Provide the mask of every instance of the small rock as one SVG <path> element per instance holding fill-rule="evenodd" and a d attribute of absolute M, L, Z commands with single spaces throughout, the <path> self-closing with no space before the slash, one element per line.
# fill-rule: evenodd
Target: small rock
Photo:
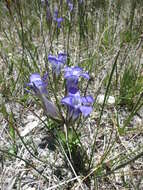
<path fill-rule="evenodd" d="M 111 105 L 115 104 L 115 98 L 113 96 L 109 96 L 107 100 L 107 105 Z M 97 100 L 98 105 L 99 104 L 103 104 L 105 95 L 101 94 L 99 96 L 98 94 Z"/>
<path fill-rule="evenodd" d="M 21 133 L 22 138 L 23 137 L 30 133 L 32 130 L 38 126 L 38 121 L 32 121 L 34 122 L 29 122 L 25 127 L 23 131 Z"/>
<path fill-rule="evenodd" d="M 142 125 L 142 119 L 137 116 L 135 116 L 134 121 L 135 125 L 139 127 L 140 126 Z"/>

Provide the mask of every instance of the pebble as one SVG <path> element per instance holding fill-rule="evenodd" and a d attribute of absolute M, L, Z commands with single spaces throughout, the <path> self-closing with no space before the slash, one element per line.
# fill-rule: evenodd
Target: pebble
<path fill-rule="evenodd" d="M 103 94 L 99 94 L 97 98 L 97 103 L 99 104 L 103 104 L 105 95 Z M 115 104 L 115 98 L 113 96 L 109 96 L 107 100 L 107 105 L 111 105 Z"/>

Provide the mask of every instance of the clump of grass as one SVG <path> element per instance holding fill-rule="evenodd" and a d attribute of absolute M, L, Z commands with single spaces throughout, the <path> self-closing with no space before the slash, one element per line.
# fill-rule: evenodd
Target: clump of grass
<path fill-rule="evenodd" d="M 125 43 L 137 43 L 139 38 L 140 33 L 135 29 L 134 30 L 126 29 L 120 33 L 120 37 L 122 42 Z"/>
<path fill-rule="evenodd" d="M 143 87 L 143 76 L 140 76 L 136 68 L 133 64 L 129 64 L 125 69 L 121 78 L 120 83 L 119 99 L 118 101 L 121 106 L 125 105 L 131 110 L 135 104 L 137 98 L 143 90 L 142 85 Z"/>

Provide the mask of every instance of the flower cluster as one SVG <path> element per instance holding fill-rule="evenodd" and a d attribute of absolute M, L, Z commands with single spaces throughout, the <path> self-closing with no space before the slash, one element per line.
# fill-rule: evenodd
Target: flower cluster
<path fill-rule="evenodd" d="M 83 71 L 83 69 L 79 67 L 65 67 L 64 69 L 65 89 L 66 96 L 61 99 L 60 103 L 65 106 L 66 106 L 67 110 L 67 114 L 65 120 L 68 121 L 74 121 L 80 117 L 81 116 L 86 117 L 91 113 L 93 108 L 92 107 L 94 100 L 92 96 L 81 96 L 78 84 L 79 82 L 79 78 L 82 77 L 88 80 L 90 78 L 88 73 Z M 35 73 L 30 75 L 30 81 L 27 85 L 34 93 L 34 94 L 40 98 L 43 104 L 44 108 L 45 111 L 48 116 L 54 119 L 60 118 L 60 110 L 56 107 L 57 106 L 50 101 L 49 102 L 47 86 L 48 86 L 48 76 L 47 72 L 42 78 L 39 73 Z M 67 59 L 67 55 L 64 53 L 59 53 L 57 57 L 53 55 L 49 55 L 48 57 L 48 61 L 50 62 L 52 66 L 52 70 L 55 75 L 58 76 L 61 74 L 61 68 L 63 68 L 65 63 Z"/>
<path fill-rule="evenodd" d="M 52 20 L 56 23 L 58 28 L 61 28 L 61 25 L 64 20 L 64 19 L 63 17 L 59 17 L 59 11 L 57 7 L 55 7 L 53 15 L 52 14 L 50 8 L 50 1 L 48 0 L 41 0 L 41 4 L 42 6 L 46 6 L 46 19 L 48 23 L 51 23 Z M 74 1 L 72 0 L 66 0 L 67 6 L 69 10 L 69 12 L 72 12 L 74 8 Z M 83 0 L 80 0 L 78 1 L 80 5 L 81 4 L 83 3 Z"/>
<path fill-rule="evenodd" d="M 93 96 L 89 96 L 81 97 L 80 94 L 78 87 L 78 83 L 79 77 L 83 77 L 87 79 L 89 79 L 89 77 L 88 73 L 83 72 L 83 69 L 79 67 L 66 67 L 65 70 L 65 74 L 64 76 L 66 80 L 67 96 L 62 99 L 61 103 L 67 106 L 68 110 L 68 119 L 74 120 L 78 118 L 81 114 L 85 117 L 86 117 L 91 113 L 92 109 L 92 105 L 94 101 L 92 97 Z"/>

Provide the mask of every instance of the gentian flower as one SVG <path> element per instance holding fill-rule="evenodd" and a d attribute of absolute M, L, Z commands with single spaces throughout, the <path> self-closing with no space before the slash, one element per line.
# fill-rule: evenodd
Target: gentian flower
<path fill-rule="evenodd" d="M 58 57 L 51 55 L 48 56 L 48 60 L 52 65 L 52 70 L 54 74 L 56 74 L 57 77 L 60 73 L 62 68 L 66 62 L 67 58 L 67 55 L 64 53 L 60 53 L 59 52 Z"/>
<path fill-rule="evenodd" d="M 57 27 L 60 28 L 61 27 L 61 23 L 62 23 L 64 19 L 61 17 L 56 19 L 57 23 Z"/>
<path fill-rule="evenodd" d="M 46 73 L 41 79 L 41 77 L 39 73 L 33 73 L 35 74 L 31 74 L 30 78 L 30 82 L 26 84 L 28 85 L 26 86 L 28 86 L 34 91 L 35 95 L 43 94 L 47 94 L 48 93 L 47 89 L 48 81 L 47 83 L 47 78 L 46 74 L 47 75 Z"/>
<path fill-rule="evenodd" d="M 45 74 L 42 78 L 39 73 L 33 73 L 35 74 L 31 74 L 30 78 L 30 82 L 26 84 L 28 85 L 27 86 L 31 88 L 31 90 L 33 90 L 35 95 L 39 97 L 43 104 L 44 108 L 45 111 L 47 115 L 51 117 L 56 119 L 59 116 L 57 110 L 56 106 L 51 102 L 47 99 L 48 94 L 47 85 L 48 85 L 47 78 L 47 74 Z"/>
<path fill-rule="evenodd" d="M 67 54 L 65 53 L 59 53 L 58 55 L 58 59 L 59 61 L 64 63 L 65 64 L 67 60 Z"/>
<path fill-rule="evenodd" d="M 58 29 L 59 28 L 61 27 L 61 23 L 64 19 L 62 17 L 58 17 L 58 9 L 56 8 L 54 12 L 53 19 L 53 20 L 57 22 Z"/>
<path fill-rule="evenodd" d="M 88 73 L 84 72 L 82 68 L 78 67 L 66 67 L 65 70 L 65 74 L 64 76 L 66 80 L 66 84 L 68 92 L 70 92 L 70 89 L 76 89 L 74 90 L 78 89 L 78 81 L 79 77 L 83 77 L 89 80 L 90 77 L 89 77 Z"/>
<path fill-rule="evenodd" d="M 89 96 L 81 97 L 79 91 L 75 92 L 77 93 L 69 93 L 69 95 L 65 97 L 61 100 L 61 103 L 67 106 L 68 110 L 68 119 L 72 119 L 73 120 L 77 119 L 80 115 L 81 114 L 85 117 L 87 117 L 92 111 L 93 110 L 92 105 L 94 101 L 92 96 Z"/>
<path fill-rule="evenodd" d="M 67 0 L 67 2 L 70 12 L 73 10 L 73 2 L 72 4 L 70 0 Z"/>

